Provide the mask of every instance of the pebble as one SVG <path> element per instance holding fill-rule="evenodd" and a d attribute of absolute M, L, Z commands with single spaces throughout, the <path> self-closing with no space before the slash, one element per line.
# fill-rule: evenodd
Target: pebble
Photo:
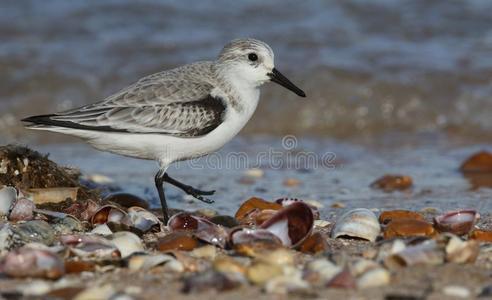
<path fill-rule="evenodd" d="M 256 284 L 261 285 L 265 283 L 273 278 L 283 275 L 282 267 L 277 265 L 273 265 L 265 263 L 256 263 L 248 268 L 246 273 L 247 277 L 252 283 Z"/>

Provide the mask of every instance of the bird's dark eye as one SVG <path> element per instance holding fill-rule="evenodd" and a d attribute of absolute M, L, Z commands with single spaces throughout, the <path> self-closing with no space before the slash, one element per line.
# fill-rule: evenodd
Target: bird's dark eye
<path fill-rule="evenodd" d="M 249 53 L 248 55 L 248 59 L 251 61 L 256 61 L 258 60 L 258 56 L 254 53 Z"/>

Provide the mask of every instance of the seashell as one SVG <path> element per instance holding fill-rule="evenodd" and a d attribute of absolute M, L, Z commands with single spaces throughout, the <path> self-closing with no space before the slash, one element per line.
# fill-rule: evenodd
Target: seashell
<path fill-rule="evenodd" d="M 68 199 L 77 200 L 77 196 L 79 188 L 77 187 L 63 187 L 59 188 L 35 188 L 28 190 L 28 194 L 35 204 L 56 203 L 64 202 Z"/>
<path fill-rule="evenodd" d="M 488 173 L 492 172 L 492 154 L 486 151 L 481 151 L 476 153 L 471 156 L 461 165 L 460 170 L 465 173 L 472 172 L 479 172 Z"/>
<path fill-rule="evenodd" d="M 283 275 L 282 267 L 278 265 L 273 265 L 266 263 L 255 263 L 248 268 L 246 272 L 246 276 L 250 282 L 254 284 L 261 285 L 265 283 L 273 278 Z"/>
<path fill-rule="evenodd" d="M 164 252 L 174 250 L 190 251 L 197 247 L 198 247 L 199 243 L 196 239 L 191 236 L 193 235 L 183 232 L 174 232 L 167 235 L 158 241 L 157 248 L 159 251 Z"/>
<path fill-rule="evenodd" d="M 110 235 L 113 233 L 110 228 L 109 228 L 107 224 L 100 224 L 96 226 L 91 230 L 91 233 L 96 234 L 102 235 L 107 236 L 105 235 Z"/>
<path fill-rule="evenodd" d="M 72 203 L 73 204 L 63 210 L 65 213 L 75 217 L 76 218 L 82 221 L 91 221 L 92 218 L 96 212 L 100 209 L 100 205 L 94 201 L 89 199 L 89 200 L 80 201 L 76 201 Z"/>
<path fill-rule="evenodd" d="M 459 210 L 447 212 L 445 214 L 438 216 L 434 218 L 434 225 L 438 231 L 443 232 L 450 232 L 457 235 L 464 235 L 470 232 L 479 216 L 475 210 L 467 209 L 469 210 Z"/>
<path fill-rule="evenodd" d="M 60 236 L 60 242 L 69 248 L 70 252 L 77 256 L 86 258 L 88 257 L 92 257 L 101 259 L 106 258 L 112 258 L 120 256 L 116 247 L 113 243 L 106 239 L 100 236 L 94 235 L 87 235 L 72 234 L 68 235 L 64 235 Z"/>
<path fill-rule="evenodd" d="M 319 232 L 315 232 L 309 237 L 300 245 L 299 250 L 304 253 L 311 254 L 315 254 L 324 252 L 328 250 L 328 244 L 326 240 L 323 235 Z"/>
<path fill-rule="evenodd" d="M 201 221 L 205 222 L 205 219 L 195 216 L 192 215 L 188 213 L 180 213 L 173 215 L 169 220 L 167 225 L 172 231 L 185 230 L 197 230 L 199 227 L 199 222 Z"/>
<path fill-rule="evenodd" d="M 367 209 L 363 208 L 351 210 L 341 216 L 334 226 L 331 233 L 332 238 L 336 238 L 343 237 L 364 239 L 373 242 L 375 241 L 380 232 L 380 226 L 378 220 L 373 212 Z"/>
<path fill-rule="evenodd" d="M 69 234 L 73 232 L 80 232 L 84 230 L 84 226 L 83 225 L 79 220 L 72 216 L 68 215 L 67 215 L 63 218 L 58 219 L 54 222 L 53 227 L 56 232 L 60 234 Z"/>
<path fill-rule="evenodd" d="M 316 205 L 313 204 L 313 201 L 304 201 L 300 199 L 294 198 L 280 198 L 275 201 L 275 202 L 283 206 L 281 207 L 286 207 L 294 203 L 298 202 L 302 202 L 308 205 L 311 209 L 315 220 L 318 220 L 320 216 L 319 212 L 319 208 L 320 204 L 322 206 L 320 203 L 316 203 Z"/>
<path fill-rule="evenodd" d="M 424 221 L 424 218 L 420 213 L 412 211 L 406 210 L 392 210 L 390 211 L 385 211 L 380 214 L 379 218 L 379 222 L 382 224 L 387 224 L 393 220 L 396 219 L 412 219 Z"/>
<path fill-rule="evenodd" d="M 450 237 L 445 249 L 446 251 L 446 260 L 450 262 L 459 263 L 474 263 L 479 255 L 480 249 L 479 242 L 473 240 L 465 241 L 462 240 L 458 237 L 454 235 Z"/>
<path fill-rule="evenodd" d="M 306 204 L 302 202 L 296 202 L 280 210 L 273 216 L 262 224 L 261 228 L 269 231 L 279 237 L 284 246 L 295 247 L 301 244 L 311 233 L 314 223 L 314 217 L 311 208 Z"/>
<path fill-rule="evenodd" d="M 380 267 L 376 267 L 378 268 L 373 268 L 362 274 L 361 276 L 357 278 L 357 288 L 370 288 L 384 286 L 389 284 L 391 280 L 391 276 L 389 271 Z"/>
<path fill-rule="evenodd" d="M 0 216 L 7 216 L 9 213 L 17 198 L 17 190 L 13 187 L 9 186 L 5 186 L 0 189 Z"/>
<path fill-rule="evenodd" d="M 64 264 L 60 257 L 50 251 L 35 249 L 31 249 L 27 247 L 23 247 L 9 252 L 3 259 L 0 268 L 5 274 L 11 277 L 17 277 L 21 278 L 28 277 L 33 277 L 53 279 L 59 278 L 65 273 Z"/>
<path fill-rule="evenodd" d="M 461 286 L 453 285 L 449 285 L 444 287 L 443 286 L 442 293 L 445 295 L 453 298 L 454 299 L 459 298 L 468 299 L 472 299 L 472 294 L 468 288 Z"/>
<path fill-rule="evenodd" d="M 21 221 L 25 221 L 32 220 L 34 217 L 33 211 L 35 207 L 34 203 L 30 200 L 26 198 L 18 198 L 13 207 L 8 217 L 9 220 L 14 222 Z"/>
<path fill-rule="evenodd" d="M 370 185 L 371 188 L 380 189 L 386 192 L 390 192 L 400 190 L 405 190 L 411 188 L 413 184 L 413 180 L 410 176 L 400 175 L 388 174 L 390 175 L 385 175 L 372 183 Z"/>
<path fill-rule="evenodd" d="M 149 207 L 148 202 L 143 199 L 135 195 L 127 193 L 116 193 L 108 196 L 103 199 L 104 204 L 105 203 L 115 203 L 125 208 L 128 208 L 136 206 L 136 207 L 140 207 L 144 209 L 148 209 Z"/>
<path fill-rule="evenodd" d="M 430 265 L 436 265 L 444 263 L 444 252 L 440 249 L 439 249 L 435 240 L 428 240 L 420 244 L 414 246 L 410 246 L 399 252 L 389 256 L 384 260 L 384 263 L 388 268 L 393 269 L 421 264 Z"/>
<path fill-rule="evenodd" d="M 328 282 L 326 286 L 329 288 L 352 289 L 355 289 L 357 284 L 355 277 L 353 276 L 348 268 L 345 268 L 336 275 Z"/>
<path fill-rule="evenodd" d="M 423 236 L 432 236 L 436 233 L 434 228 L 431 224 L 427 222 L 414 219 L 395 219 L 388 224 L 384 230 L 384 238 L 387 239 L 398 237 Z"/>
<path fill-rule="evenodd" d="M 359 259 L 353 263 L 350 268 L 351 271 L 354 276 L 358 277 L 372 269 L 379 268 L 379 264 L 374 261 L 366 259 Z"/>
<path fill-rule="evenodd" d="M 4 250 L 11 248 L 13 232 L 12 231 L 12 226 L 8 223 L 1 223 L 0 221 L 0 253 Z"/>
<path fill-rule="evenodd" d="M 338 274 L 342 271 L 341 267 L 337 266 L 330 261 L 324 258 L 320 258 L 312 261 L 307 264 L 304 273 L 304 279 L 313 284 L 318 285 L 326 285 L 334 276 Z"/>
<path fill-rule="evenodd" d="M 82 291 L 72 298 L 74 300 L 93 300 L 108 299 L 112 299 L 112 296 L 116 294 L 116 292 L 113 286 L 109 284 L 104 284 L 106 285 L 95 286 L 91 286 Z"/>
<path fill-rule="evenodd" d="M 261 241 L 270 242 L 281 246 L 282 242 L 276 235 L 269 231 L 264 229 L 257 229 L 243 228 L 239 227 L 231 231 L 230 236 L 230 241 L 232 245 L 247 244 L 257 242 L 263 242 Z"/>
<path fill-rule="evenodd" d="M 225 248 L 227 244 L 229 235 L 228 231 L 223 227 L 219 225 L 216 225 L 212 223 L 207 221 L 208 223 L 199 223 L 199 227 L 200 229 L 196 231 L 194 235 L 200 240 L 213 245 L 217 246 L 221 248 Z"/>
<path fill-rule="evenodd" d="M 162 224 L 156 215 L 140 207 L 135 206 L 129 208 L 126 215 L 121 222 L 135 228 L 144 233 L 149 231 L 152 229 L 160 230 Z"/>
<path fill-rule="evenodd" d="M 195 274 L 184 279 L 184 284 L 182 290 L 183 293 L 196 293 L 201 292 L 212 289 L 219 291 L 225 291 L 237 288 L 242 284 L 241 280 L 227 275 L 227 274 L 211 270 Z"/>
<path fill-rule="evenodd" d="M 469 239 L 477 240 L 478 241 L 483 242 L 492 243 L 492 231 L 479 230 L 477 229 L 478 230 L 473 230 L 469 235 Z"/>
<path fill-rule="evenodd" d="M 259 210 L 259 211 L 267 209 L 275 210 L 279 210 L 283 207 L 280 204 L 276 203 L 269 202 L 262 199 L 253 197 L 249 199 L 242 204 L 237 211 L 235 215 L 235 217 L 240 223 L 244 219 L 254 210 Z"/>
<path fill-rule="evenodd" d="M 12 227 L 12 236 L 14 248 L 29 243 L 35 242 L 40 243 L 47 245 L 52 245 L 56 241 L 55 232 L 53 228 L 46 222 L 41 220 L 34 220 L 19 224 Z"/>
<path fill-rule="evenodd" d="M 112 205 L 106 205 L 99 208 L 92 217 L 91 222 L 94 225 L 99 224 L 110 223 L 110 222 L 119 224 L 127 214 L 127 213 L 120 208 L 116 206 Z"/>
<path fill-rule="evenodd" d="M 383 261 L 389 256 L 397 253 L 404 250 L 406 247 L 406 245 L 404 241 L 400 239 L 396 239 L 390 242 L 384 243 L 379 247 L 379 251 L 377 255 L 377 261 Z"/>
<path fill-rule="evenodd" d="M 122 258 L 127 257 L 132 254 L 144 251 L 144 246 L 142 240 L 138 236 L 133 233 L 125 231 L 120 231 L 122 232 L 117 232 L 110 236 L 109 237 L 120 253 Z"/>
<path fill-rule="evenodd" d="M 170 262 L 175 262 L 179 263 L 173 256 L 164 254 L 151 255 L 143 254 L 135 254 L 130 256 L 127 260 L 127 264 L 129 269 L 133 271 L 144 270 L 144 271 L 149 270 L 157 266 L 169 263 Z"/>

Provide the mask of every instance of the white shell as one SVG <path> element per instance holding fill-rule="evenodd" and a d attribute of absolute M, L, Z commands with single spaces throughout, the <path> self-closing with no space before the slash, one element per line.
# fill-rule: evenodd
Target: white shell
<path fill-rule="evenodd" d="M 376 216 L 373 212 L 367 209 L 363 208 L 357 208 L 349 211 L 342 215 L 336 223 L 333 229 L 331 234 L 332 238 L 336 238 L 344 236 L 355 238 L 359 238 L 374 242 L 379 234 L 381 230 L 380 225 Z"/>
<path fill-rule="evenodd" d="M 360 288 L 366 288 L 377 287 L 387 285 L 389 284 L 391 279 L 390 272 L 387 270 L 383 268 L 377 267 L 379 268 L 374 268 L 366 272 L 360 276 L 357 280 L 357 286 Z"/>
<path fill-rule="evenodd" d="M 122 232 L 117 232 L 113 234 L 110 238 L 113 243 L 121 253 L 121 257 L 124 258 L 134 253 L 143 252 L 144 248 L 142 241 L 138 236 L 133 233 L 126 231 L 120 231 Z"/>
<path fill-rule="evenodd" d="M 11 208 L 17 197 L 17 191 L 14 187 L 8 186 L 4 186 L 4 187 L 0 189 L 0 216 L 4 216 L 8 215 Z"/>

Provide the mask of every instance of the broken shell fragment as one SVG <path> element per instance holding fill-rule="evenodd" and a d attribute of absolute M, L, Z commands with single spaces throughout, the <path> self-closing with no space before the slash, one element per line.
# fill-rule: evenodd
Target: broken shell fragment
<path fill-rule="evenodd" d="M 331 234 L 332 238 L 343 238 L 341 237 L 350 238 L 355 238 L 367 240 L 373 242 L 375 241 L 380 232 L 380 225 L 377 218 L 373 212 L 367 209 L 363 208 L 359 208 L 347 212 L 338 219 L 333 228 Z"/>
<path fill-rule="evenodd" d="M 283 275 L 282 267 L 278 265 L 273 265 L 265 263 L 255 263 L 247 269 L 246 273 L 247 277 L 252 283 L 256 284 L 261 285 L 265 283 L 273 278 Z"/>
<path fill-rule="evenodd" d="M 199 246 L 198 241 L 189 234 L 182 232 L 174 232 L 167 235 L 158 241 L 157 249 L 162 252 L 174 250 L 190 251 Z"/>
<path fill-rule="evenodd" d="M 304 273 L 304 279 L 316 285 L 326 285 L 334 276 L 338 274 L 342 271 L 341 267 L 336 265 L 327 259 L 325 258 L 321 258 L 312 261 L 307 264 Z"/>
<path fill-rule="evenodd" d="M 14 277 L 35 277 L 52 279 L 56 279 L 60 277 L 65 273 L 63 261 L 55 254 L 49 251 L 37 249 L 33 249 L 26 247 L 20 248 L 10 252 L 5 256 L 0 264 L 0 269 L 9 276 Z"/>
<path fill-rule="evenodd" d="M 112 205 L 106 205 L 101 207 L 100 207 L 92 217 L 91 221 L 93 225 L 99 224 L 110 223 L 110 222 L 119 224 L 122 220 L 127 214 L 127 213 L 120 208 L 116 206 Z"/>
<path fill-rule="evenodd" d="M 477 240 L 478 241 L 483 242 L 492 243 L 492 231 L 478 230 L 473 230 L 469 235 L 469 239 Z"/>
<path fill-rule="evenodd" d="M 387 224 L 393 220 L 398 219 L 412 219 L 424 221 L 424 218 L 420 213 L 412 211 L 406 210 L 392 210 L 390 211 L 385 211 L 380 214 L 379 218 L 379 222 L 382 224 Z"/>
<path fill-rule="evenodd" d="M 138 236 L 131 232 L 121 231 L 122 232 L 117 232 L 110 236 L 109 237 L 112 242 L 120 252 L 122 258 L 127 257 L 132 254 L 142 252 L 144 251 L 144 246 L 142 240 Z"/>
<path fill-rule="evenodd" d="M 62 187 L 60 188 L 33 188 L 28 191 L 29 196 L 32 198 L 34 203 L 36 204 L 55 203 L 59 203 L 67 200 L 68 199 L 77 200 L 77 196 L 79 188 L 77 187 Z"/>
<path fill-rule="evenodd" d="M 275 203 L 277 203 L 283 206 L 284 207 L 286 207 L 294 203 L 298 202 L 302 202 L 309 206 L 311 209 L 315 220 L 318 220 L 320 216 L 318 206 L 314 205 L 313 202 L 315 201 L 310 201 L 306 202 L 300 199 L 296 198 L 280 198 L 275 201 Z"/>
<path fill-rule="evenodd" d="M 0 189 L 0 216 L 7 216 L 9 213 L 16 200 L 17 196 L 17 190 L 13 187 L 9 186 L 5 186 Z"/>
<path fill-rule="evenodd" d="M 157 216 L 141 207 L 134 206 L 129 208 L 126 215 L 121 222 L 126 224 L 131 227 L 133 227 L 144 233 L 149 231 L 154 228 L 158 232 L 161 228 L 161 223 Z"/>
<path fill-rule="evenodd" d="M 413 180 L 410 176 L 400 175 L 395 175 L 391 174 L 389 175 L 385 175 L 377 180 L 370 184 L 370 187 L 373 188 L 380 189 L 386 192 L 390 192 L 400 190 L 405 190 L 411 188 L 413 184 Z"/>
<path fill-rule="evenodd" d="M 259 198 L 253 197 L 246 201 L 240 206 L 235 215 L 235 218 L 240 222 L 247 217 L 248 214 L 255 209 L 260 211 L 263 210 L 267 209 L 274 210 L 279 210 L 283 207 L 281 205 L 277 203 L 269 202 Z"/>
<path fill-rule="evenodd" d="M 32 220 L 34 217 L 33 211 L 35 207 L 34 203 L 30 200 L 26 198 L 22 197 L 23 198 L 18 198 L 13 207 L 8 217 L 9 220 L 14 222 L 21 221 L 25 221 Z"/>
<path fill-rule="evenodd" d="M 175 263 L 179 263 L 175 258 L 170 255 L 164 254 L 151 255 L 145 254 L 135 254 L 130 256 L 127 260 L 127 264 L 129 269 L 134 271 L 141 270 L 149 270 L 157 266 L 169 263 L 170 262 Z"/>
<path fill-rule="evenodd" d="M 314 223 L 314 217 L 311 208 L 306 204 L 302 202 L 296 202 L 284 208 L 279 211 L 269 219 L 262 224 L 261 228 L 269 231 L 279 237 L 284 246 L 295 247 L 301 244 L 311 233 Z"/>
<path fill-rule="evenodd" d="M 435 235 L 435 230 L 433 226 L 428 222 L 415 219 L 395 219 L 386 226 L 384 230 L 384 238 L 387 239 L 398 237 L 423 236 L 431 236 Z"/>
<path fill-rule="evenodd" d="M 199 225 L 199 220 L 202 218 L 194 216 L 188 213 L 179 213 L 174 215 L 169 219 L 167 226 L 173 231 L 182 230 L 197 230 Z"/>
<path fill-rule="evenodd" d="M 323 235 L 319 232 L 315 232 L 309 237 L 300 245 L 299 250 L 304 253 L 311 254 L 315 254 L 324 252 L 328 249 L 328 245 Z"/>
<path fill-rule="evenodd" d="M 235 228 L 237 229 L 232 230 L 230 234 L 230 241 L 232 245 L 247 244 L 264 241 L 266 242 L 270 242 L 274 244 L 281 245 L 282 241 L 276 235 L 269 231 L 264 229 L 239 228 Z"/>
<path fill-rule="evenodd" d="M 13 245 L 18 246 L 33 242 L 40 243 L 47 245 L 52 245 L 56 241 L 55 232 L 53 228 L 46 222 L 41 220 L 33 220 L 20 224 L 18 224 L 12 227 L 12 231 Z"/>
<path fill-rule="evenodd" d="M 437 230 L 441 232 L 449 232 L 458 235 L 464 235 L 469 233 L 472 229 L 478 217 L 477 211 L 469 209 L 470 210 L 461 210 L 451 211 L 439 216 L 434 218 L 434 224 Z"/>
<path fill-rule="evenodd" d="M 390 255 L 385 258 L 384 263 L 388 268 L 393 269 L 421 264 L 430 265 L 436 265 L 444 263 L 444 252 L 438 246 L 435 240 L 429 240 L 417 245 L 407 247 L 403 250 L 397 253 Z"/>
<path fill-rule="evenodd" d="M 445 249 L 446 251 L 446 260 L 450 262 L 459 263 L 471 263 L 475 262 L 479 254 L 480 250 L 479 242 L 474 240 L 464 241 L 459 238 L 459 237 L 452 235 L 449 239 Z"/>
<path fill-rule="evenodd" d="M 68 235 L 63 235 L 59 238 L 61 243 L 69 248 L 70 252 L 77 256 L 86 258 L 87 257 L 92 257 L 100 259 L 108 258 L 109 259 L 120 256 L 118 250 L 114 244 L 108 240 L 100 236 L 94 235 L 83 235 L 72 234 Z"/>

